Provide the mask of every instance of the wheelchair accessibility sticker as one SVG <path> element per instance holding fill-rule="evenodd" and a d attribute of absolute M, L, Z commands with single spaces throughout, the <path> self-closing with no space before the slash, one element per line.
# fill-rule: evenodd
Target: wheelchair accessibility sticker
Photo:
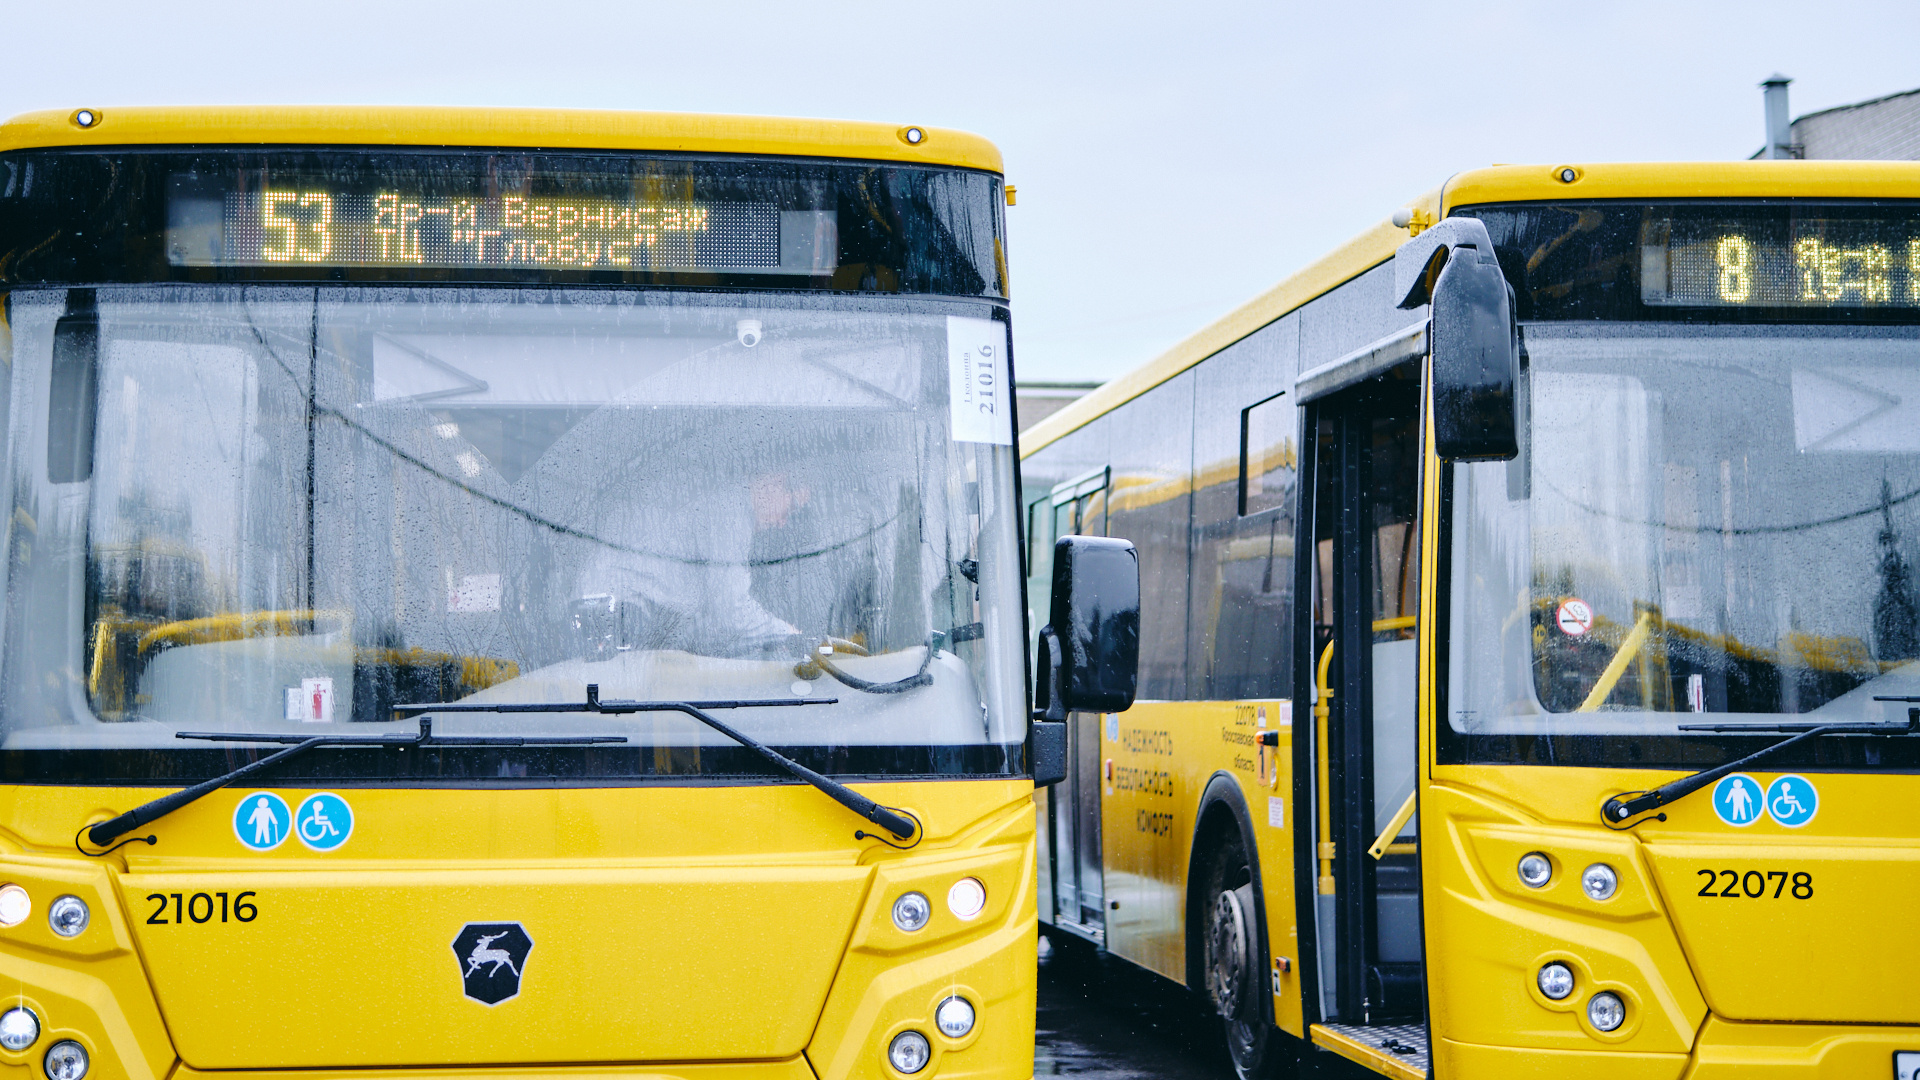
<path fill-rule="evenodd" d="M 327 852 L 339 848 L 347 841 L 353 830 L 353 812 L 343 798 L 334 793 L 315 793 L 302 801 L 295 816 L 295 830 L 302 843 L 313 851 Z"/>
<path fill-rule="evenodd" d="M 1787 775 L 1776 778 L 1767 789 L 1767 810 L 1780 825 L 1792 828 L 1803 826 L 1812 820 L 1818 808 L 1818 796 L 1813 784 L 1802 776 Z"/>
<path fill-rule="evenodd" d="M 1751 825 L 1765 814 L 1761 784 L 1746 774 L 1733 773 L 1723 778 L 1713 788 L 1712 799 L 1715 812 L 1724 823 L 1738 827 Z"/>
<path fill-rule="evenodd" d="M 244 846 L 256 851 L 270 851 L 284 843 L 291 829 L 293 817 L 285 800 L 273 792 L 253 792 L 242 797 L 234 812 L 233 825 L 236 837 Z"/>
<path fill-rule="evenodd" d="M 1812 820 L 1818 808 L 1818 795 L 1813 783 L 1800 775 L 1779 776 L 1763 789 L 1761 784 L 1751 776 L 1735 773 L 1722 778 L 1713 788 L 1712 799 L 1716 815 L 1729 826 L 1744 827 L 1769 816 L 1780 825 L 1791 828 L 1802 827 Z"/>

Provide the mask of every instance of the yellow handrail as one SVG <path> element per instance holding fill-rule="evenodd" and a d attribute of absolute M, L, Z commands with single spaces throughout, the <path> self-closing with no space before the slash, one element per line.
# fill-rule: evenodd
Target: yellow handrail
<path fill-rule="evenodd" d="M 1330 641 L 1324 649 L 1318 662 L 1316 679 L 1317 699 L 1314 706 L 1317 737 L 1316 757 L 1318 764 L 1318 848 L 1319 866 L 1318 893 L 1333 896 L 1336 887 L 1332 867 L 1335 851 L 1331 830 L 1330 765 L 1328 760 L 1330 703 L 1332 692 L 1328 679 L 1334 643 Z"/>
<path fill-rule="evenodd" d="M 1394 846 L 1392 842 L 1414 812 L 1416 803 L 1415 793 L 1410 792 L 1404 803 L 1367 851 L 1375 860 L 1379 860 Z"/>
<path fill-rule="evenodd" d="M 1633 627 L 1621 642 L 1616 652 L 1591 691 L 1575 712 L 1595 712 L 1612 692 L 1630 664 L 1649 636 L 1652 612 L 1648 610 L 1642 612 Z"/>

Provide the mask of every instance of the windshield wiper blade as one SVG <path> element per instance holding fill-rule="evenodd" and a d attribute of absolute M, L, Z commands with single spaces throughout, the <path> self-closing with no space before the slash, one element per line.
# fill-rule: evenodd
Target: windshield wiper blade
<path fill-rule="evenodd" d="M 782 771 L 812 785 L 863 818 L 886 829 L 902 840 L 914 839 L 919 827 L 912 818 L 880 804 L 772 749 L 713 716 L 704 710 L 838 704 L 838 698 L 738 699 L 694 701 L 651 701 L 600 699 L 598 684 L 587 684 L 585 702 L 535 703 L 426 703 L 395 706 L 395 713 L 405 716 L 444 712 L 528 713 L 532 712 L 591 713 L 619 715 L 649 712 L 678 712 L 688 715 L 753 752 Z"/>
<path fill-rule="evenodd" d="M 87 838 L 97 847 L 106 847 L 120 836 L 187 805 L 216 790 L 322 746 L 366 746 L 411 747 L 440 746 L 534 746 L 626 743 L 625 736 L 446 736 L 433 734 L 431 718 L 421 717 L 418 733 L 338 734 L 299 735 L 222 732 L 177 732 L 175 738 L 229 742 L 287 744 L 287 748 L 208 780 L 154 800 L 86 829 Z"/>
<path fill-rule="evenodd" d="M 1850 723 L 1702 724 L 1678 726 L 1681 731 L 1741 732 L 1793 732 L 1792 736 L 1733 761 L 1674 780 L 1651 791 L 1611 797 L 1602 806 L 1602 819 L 1612 827 L 1673 802 L 1732 773 L 1802 742 L 1823 736 L 1853 734 L 1920 735 L 1920 706 L 1908 709 L 1908 722 Z M 1881 701 L 1920 702 L 1920 697 L 1875 697 Z"/>

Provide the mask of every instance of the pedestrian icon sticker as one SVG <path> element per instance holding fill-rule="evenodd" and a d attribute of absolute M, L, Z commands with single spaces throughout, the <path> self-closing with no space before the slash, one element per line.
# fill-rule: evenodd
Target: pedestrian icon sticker
<path fill-rule="evenodd" d="M 1791 829 L 1803 826 L 1812 820 L 1818 808 L 1818 794 L 1809 780 L 1797 775 L 1776 777 L 1767 790 L 1767 809 L 1776 822 Z"/>
<path fill-rule="evenodd" d="M 297 834 L 304 845 L 313 850 L 323 852 L 335 850 L 346 842 L 353 830 L 353 812 L 344 799 L 334 793 L 316 793 L 303 800 L 295 816 Z"/>
<path fill-rule="evenodd" d="M 233 824 L 236 837 L 244 846 L 257 851 L 270 851 L 284 843 L 292 829 L 293 816 L 283 798 L 271 792 L 254 792 L 243 796 L 235 810 Z"/>
<path fill-rule="evenodd" d="M 1766 814 L 1762 786 L 1751 777 L 1744 774 L 1734 773 L 1723 778 L 1713 787 L 1712 798 L 1715 812 L 1724 823 L 1739 827 L 1749 826 Z"/>

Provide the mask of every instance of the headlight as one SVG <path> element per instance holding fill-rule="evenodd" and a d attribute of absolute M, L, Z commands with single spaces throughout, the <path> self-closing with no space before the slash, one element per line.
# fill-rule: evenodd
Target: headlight
<path fill-rule="evenodd" d="M 74 937 L 84 931 L 88 924 L 90 915 L 87 905 L 77 896 L 68 895 L 57 898 L 48 909 L 48 918 L 50 926 L 57 935 L 68 938 Z"/>
<path fill-rule="evenodd" d="M 1529 887 L 1537 889 L 1545 886 L 1551 878 L 1552 868 L 1550 860 L 1542 853 L 1534 852 L 1523 856 L 1518 865 L 1518 874 L 1523 883 Z"/>
<path fill-rule="evenodd" d="M 1538 987 L 1545 996 L 1556 1001 L 1565 999 L 1572 993 L 1574 986 L 1574 975 L 1567 965 L 1554 961 L 1542 967 L 1537 976 Z"/>
<path fill-rule="evenodd" d="M 899 897 L 894 903 L 892 909 L 892 920 L 898 928 L 906 932 L 914 932 L 924 927 L 930 918 L 931 912 L 930 902 L 924 894 L 917 892 L 909 892 Z"/>
<path fill-rule="evenodd" d="M 917 1031 L 905 1031 L 894 1037 L 888 1048 L 889 1061 L 896 1070 L 903 1074 L 915 1074 L 925 1068 L 930 1058 L 930 1044 L 926 1037 Z M 69 1080 L 63 1077 L 54 1080 Z"/>
<path fill-rule="evenodd" d="M 51 1080 L 83 1080 L 88 1071 L 89 1061 L 86 1050 L 78 1043 L 71 1040 L 63 1040 L 56 1043 L 47 1051 L 43 1063 L 46 1075 Z"/>
<path fill-rule="evenodd" d="M 979 915 L 984 908 L 986 901 L 986 891 L 984 885 L 976 878 L 968 877 L 958 881 L 950 888 L 947 900 L 951 911 L 962 920 L 969 920 Z"/>
<path fill-rule="evenodd" d="M 9 928 L 19 925 L 29 917 L 32 905 L 30 897 L 24 888 L 15 884 L 8 884 L 0 888 L 0 927 Z"/>
<path fill-rule="evenodd" d="M 1589 1020 L 1598 1031 L 1610 1032 L 1620 1027 L 1625 1018 L 1625 1005 L 1618 996 L 1610 992 L 1603 992 L 1595 995 L 1590 1001 L 1587 1010 Z"/>
<path fill-rule="evenodd" d="M 974 1008 L 966 999 L 953 995 L 941 1002 L 936 1011 L 935 1018 L 936 1025 L 945 1036 L 954 1039 L 960 1039 L 969 1034 L 975 1025 L 976 1015 Z"/>
<path fill-rule="evenodd" d="M 0 1047 L 16 1052 L 25 1050 L 37 1040 L 40 1030 L 38 1018 L 29 1010 L 23 1007 L 15 1007 L 0 1015 Z"/>
<path fill-rule="evenodd" d="M 1604 901 L 1613 896 L 1617 890 L 1618 882 L 1616 872 L 1609 866 L 1603 863 L 1589 866 L 1582 874 L 1582 887 L 1589 897 L 1597 901 Z"/>

